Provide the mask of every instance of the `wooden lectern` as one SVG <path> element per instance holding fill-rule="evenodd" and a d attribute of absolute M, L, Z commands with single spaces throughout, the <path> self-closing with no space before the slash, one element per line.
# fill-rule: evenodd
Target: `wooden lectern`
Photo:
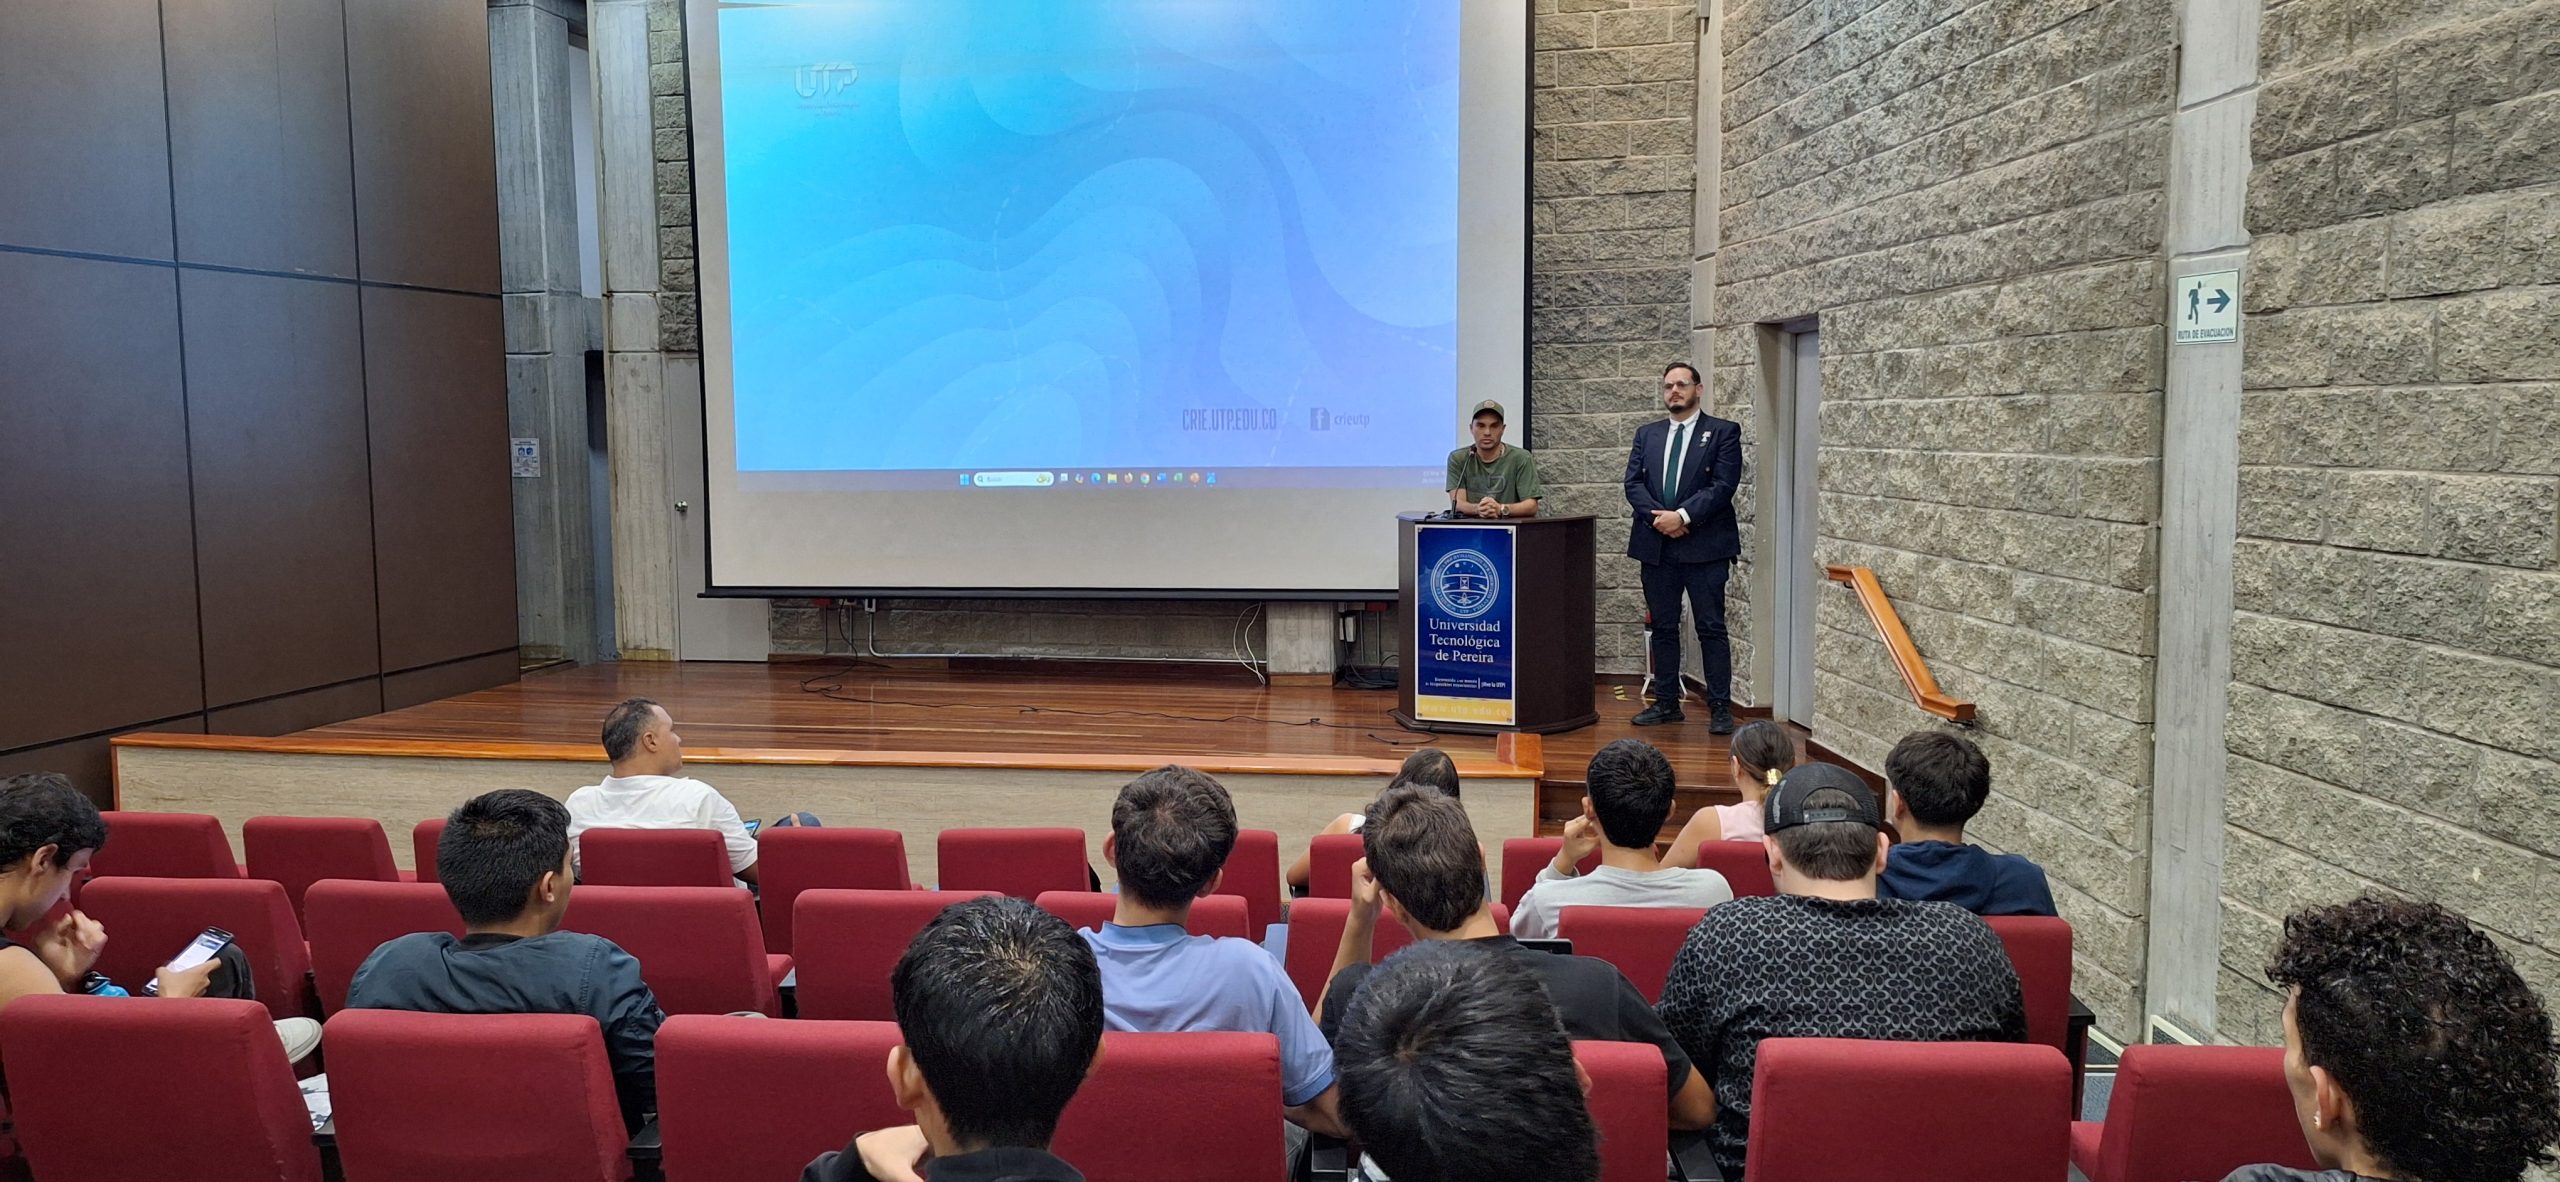
<path fill-rule="evenodd" d="M 1594 517 L 1586 516 L 1479 519 L 1407 513 L 1399 516 L 1399 695 L 1394 717 L 1406 729 L 1479 734 L 1517 731 L 1541 734 L 1573 730 L 1596 722 Z"/>

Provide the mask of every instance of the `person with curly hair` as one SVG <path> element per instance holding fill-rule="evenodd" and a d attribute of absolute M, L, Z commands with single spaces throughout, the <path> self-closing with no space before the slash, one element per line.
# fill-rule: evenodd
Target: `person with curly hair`
<path fill-rule="evenodd" d="M 2555 1059 L 2560 1059 L 2550 1016 L 2503 951 L 2463 917 L 2435 903 L 2366 897 L 2336 905 L 2306 909 L 2289 917 L 2268 975 L 2288 995 L 2283 1013 L 2285 1075 L 2312 1155 L 2325 1169 L 2314 1174 L 2276 1165 L 2244 1166 L 2224 1182 L 2514 1182 L 2534 1163 L 2551 1163 L 2560 1133 L 2560 1084 L 2555 1084 Z"/>

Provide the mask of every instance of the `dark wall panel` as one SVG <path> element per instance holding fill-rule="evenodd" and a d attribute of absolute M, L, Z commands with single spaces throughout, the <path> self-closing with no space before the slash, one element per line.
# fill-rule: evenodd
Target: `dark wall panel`
<path fill-rule="evenodd" d="M 156 0 L 10 0 L 0 4 L 0 243 L 166 260 L 172 252 L 169 173 Z"/>
<path fill-rule="evenodd" d="M 0 778 L 26 773 L 54 772 L 66 775 L 100 808 L 113 807 L 114 797 L 110 736 L 103 735 L 0 754 Z M 130 728 L 139 731 L 196 734 L 205 733 L 203 717 L 192 715 L 179 718 L 162 720 Z"/>
<path fill-rule="evenodd" d="M 0 252 L 0 664 L 0 752 L 203 709 L 188 487 L 185 410 L 180 389 L 175 273 L 162 267 Z"/>
<path fill-rule="evenodd" d="M 343 14 L 340 0 L 162 0 L 166 44 L 170 163 L 173 167 L 178 258 L 183 260 L 257 269 L 352 277 L 357 273 Z"/>
<path fill-rule="evenodd" d="M 230 708 L 210 710 L 205 716 L 205 729 L 211 734 L 268 736 L 281 735 L 382 712 L 382 690 L 380 678 L 368 677 L 346 684 L 315 689 Z"/>
<path fill-rule="evenodd" d="M 187 269 L 181 286 L 207 705 L 215 707 L 379 673 L 359 291 L 351 285 Z"/>
<path fill-rule="evenodd" d="M 520 667 L 517 653 L 511 648 L 504 651 L 411 671 L 386 675 L 382 680 L 383 710 L 396 710 L 518 680 Z"/>
<path fill-rule="evenodd" d="M 515 646 L 516 622 L 512 491 L 508 469 L 508 431 L 500 302 L 493 298 L 367 287 L 363 294 L 366 374 L 371 443 L 376 565 L 384 672 L 389 673 Z"/>
<path fill-rule="evenodd" d="M 363 276 L 366 280 L 478 292 L 499 292 L 495 157 L 486 2 L 482 0 L 346 0 L 346 23 L 355 155 L 357 225 Z"/>

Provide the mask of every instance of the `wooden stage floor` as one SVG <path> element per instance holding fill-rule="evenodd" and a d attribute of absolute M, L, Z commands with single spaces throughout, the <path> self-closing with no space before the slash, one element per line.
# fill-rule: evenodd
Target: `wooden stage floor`
<path fill-rule="evenodd" d="M 1244 671 L 1169 667 L 1162 670 L 921 668 L 837 659 L 770 663 L 608 663 L 537 670 L 517 683 L 282 737 L 270 743 L 323 746 L 343 740 L 416 743 L 420 755 L 446 745 L 534 745 L 581 749 L 594 759 L 602 716 L 627 696 L 649 697 L 667 706 L 691 755 L 716 761 L 723 753 L 836 752 L 854 756 L 940 755 L 1021 767 L 1082 766 L 1097 758 L 1248 766 L 1264 761 L 1309 770 L 1329 764 L 1344 772 L 1374 772 L 1425 745 L 1440 745 L 1466 768 L 1498 764 L 1492 737 L 1405 732 L 1390 717 L 1396 693 L 1284 684 L 1265 687 Z M 1619 737 L 1639 737 L 1665 750 L 1686 786 L 1724 783 L 1726 740 L 1707 732 L 1703 706 L 1681 725 L 1636 729 L 1627 722 L 1641 706 L 1631 686 L 1601 685 L 1596 693 L 1599 725 L 1544 738 L 1543 766 L 1514 766 L 1508 772 L 1578 780 L 1593 751 Z"/>

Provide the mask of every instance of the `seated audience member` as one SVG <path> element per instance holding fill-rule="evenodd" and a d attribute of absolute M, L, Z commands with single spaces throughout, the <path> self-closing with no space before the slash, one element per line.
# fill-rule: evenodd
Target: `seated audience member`
<path fill-rule="evenodd" d="M 2311 1155 L 2324 1169 L 2314 1174 L 2272 1164 L 2243 1167 L 2226 1182 L 2513 1182 L 2531 1166 L 2552 1164 L 2560 1137 L 2560 1083 L 2556 1083 L 2552 1017 L 2504 951 L 2462 917 L 2434 903 L 2367 897 L 2332 906 L 2307 909 L 2288 918 L 2267 976 L 2288 994 L 2283 1011 L 2284 1070 Z"/>
<path fill-rule="evenodd" d="M 31 773 L 0 779 L 0 931 L 25 934 L 25 944 L 0 935 L 0 1006 L 26 995 L 79 992 L 105 996 L 126 996 L 130 991 L 93 970 L 108 937 L 103 925 L 74 909 L 46 922 L 109 836 L 107 826 L 94 804 L 59 773 Z M 213 959 L 188 970 L 158 969 L 151 985 L 158 997 L 255 997 L 246 955 L 233 944 Z M 306 1017 L 278 1019 L 275 1026 L 292 1062 L 305 1058 L 320 1044 L 320 1025 Z"/>
<path fill-rule="evenodd" d="M 1656 748 L 1637 740 L 1617 740 L 1602 748 L 1589 762 L 1583 815 L 1566 822 L 1563 847 L 1519 902 L 1512 918 L 1512 932 L 1523 938 L 1554 938 L 1561 911 L 1566 906 L 1714 907 L 1734 898 L 1725 877 L 1713 870 L 1666 867 L 1655 855 L 1655 843 L 1673 805 L 1675 783 L 1672 766 Z M 1588 875 L 1578 875 L 1577 865 L 1596 848 L 1600 850 L 1601 864 Z"/>
<path fill-rule="evenodd" d="M 1421 941 L 1454 941 L 1485 949 L 1526 968 L 1543 987 L 1572 1039 L 1651 1043 L 1665 1056 L 1671 1126 L 1688 1129 L 1703 1128 L 1713 1117 L 1713 1094 L 1650 1004 L 1614 966 L 1598 958 L 1533 951 L 1499 928 L 1487 899 L 1482 855 L 1465 809 L 1457 802 L 1415 786 L 1394 787 L 1372 804 L 1361 832 L 1367 856 L 1355 865 L 1352 904 L 1329 981 L 1319 1001 L 1321 1029 L 1338 1044 L 1342 1017 L 1361 981 L 1374 974 L 1368 962 L 1376 923 L 1382 909 Z"/>
<path fill-rule="evenodd" d="M 1665 1023 L 1713 1085 L 1717 1111 L 1707 1139 L 1726 1179 L 1743 1179 L 1757 1047 L 1764 1038 L 1830 1037 L 1923 1041 L 2023 1041 L 2026 1027 L 2020 983 L 2000 940 L 1981 918 L 1950 904 L 1880 899 L 1875 889 L 1887 847 L 1873 795 L 1856 774 L 1818 761 L 1790 770 L 1768 800 L 1766 847 L 1779 894 L 1740 899 L 1710 911 L 1690 933 L 1670 970 L 1659 1008 Z"/>
<path fill-rule="evenodd" d="M 438 844 L 435 870 L 467 930 L 460 938 L 446 932 L 414 933 L 386 942 L 362 963 L 349 988 L 347 1007 L 468 1014 L 547 1013 L 588 1015 L 599 1023 L 626 1122 L 636 1130 L 655 1108 L 654 1037 L 665 1018 L 634 957 L 596 935 L 558 930 L 572 893 L 567 811 L 559 802 L 530 790 L 504 789 L 474 798 L 452 812 Z"/>
<path fill-rule="evenodd" d="M 1361 983 L 1344 1016 L 1339 1052 L 1343 1117 L 1365 1153 L 1354 1182 L 1592 1182 L 1600 1173 L 1595 1132 L 1587 1107 L 1588 1078 L 1574 1059 L 1568 1034 L 1526 959 L 1450 940 L 1416 945 L 1391 957 Z"/>
<path fill-rule="evenodd" d="M 1114 919 L 1097 931 L 1083 931 L 1099 962 L 1108 1026 L 1123 1031 L 1236 1031 L 1272 1033 L 1278 1037 L 1287 1116 L 1311 1131 L 1339 1136 L 1332 1053 L 1276 959 L 1251 940 L 1188 935 L 1185 926 L 1195 898 L 1214 892 L 1237 834 L 1234 804 L 1221 784 L 1198 771 L 1169 765 L 1143 774 L 1123 788 L 1115 802 L 1105 856 L 1119 872 L 1119 892 Z"/>
<path fill-rule="evenodd" d="M 1452 759 L 1437 747 L 1423 747 L 1410 754 L 1388 786 L 1387 791 L 1404 784 L 1414 784 L 1432 788 L 1451 798 L 1461 797 L 1460 781 Z M 1287 885 L 1293 892 L 1304 892 L 1311 875 L 1312 851 L 1301 853 L 1283 874 Z M 1319 836 L 1358 833 L 1365 819 L 1365 813 L 1345 813 L 1338 816 L 1320 831 Z"/>
<path fill-rule="evenodd" d="M 1695 868 L 1701 843 L 1718 840 L 1758 842 L 1764 835 L 1764 799 L 1785 772 L 1794 766 L 1798 757 L 1793 740 L 1779 723 L 1763 720 L 1744 725 L 1730 739 L 1730 781 L 1743 798 L 1739 804 L 1717 805 L 1697 811 L 1684 825 L 1661 860 L 1666 867 Z"/>
<path fill-rule="evenodd" d="M 1964 826 L 1982 809 L 1990 790 L 1990 767 L 1981 750 L 1967 738 L 1941 731 L 1921 731 L 1905 736 L 1887 755 L 1885 768 L 1890 791 L 1891 819 L 1904 840 L 1892 848 L 1878 887 L 1878 897 L 1949 902 L 1981 915 L 2056 915 L 2044 870 L 2022 855 L 1993 853 L 1964 841 Z"/>
<path fill-rule="evenodd" d="M 1065 922 L 1020 899 L 986 896 L 952 905 L 920 932 L 892 972 L 891 985 L 903 1045 L 891 1050 L 887 1071 L 898 1104 L 917 1116 L 917 1125 L 863 1134 L 843 1151 L 821 1155 L 802 1174 L 802 1182 L 972 1182 L 1082 1182 L 1082 1174 L 1047 1151 L 1062 1114 L 1097 1056 L 1104 1026 L 1102 988 L 1092 951 Z"/>
<path fill-rule="evenodd" d="M 579 835 L 592 828 L 649 829 L 710 829 L 723 835 L 733 873 L 745 884 L 757 882 L 758 845 L 734 806 L 708 783 L 680 775 L 684 766 L 681 740 L 664 708 L 646 698 L 631 698 L 614 707 L 603 725 L 602 740 L 612 771 L 601 783 L 578 789 L 568 797 L 569 837 L 574 867 Z"/>

